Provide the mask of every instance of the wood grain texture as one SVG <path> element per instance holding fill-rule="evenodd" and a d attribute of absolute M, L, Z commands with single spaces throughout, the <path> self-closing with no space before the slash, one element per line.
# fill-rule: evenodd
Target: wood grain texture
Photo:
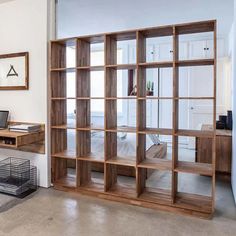
<path fill-rule="evenodd" d="M 58 189 L 62 189 L 66 191 L 74 191 L 111 200 L 125 202 L 136 205 L 173 211 L 200 217 L 210 217 L 214 211 L 215 177 L 215 164 L 216 133 L 215 126 L 210 130 L 197 131 L 193 130 L 179 130 L 179 100 L 192 98 L 179 98 L 179 67 L 213 65 L 216 72 L 216 41 L 214 44 L 214 58 L 201 60 L 179 60 L 179 35 L 206 32 L 214 32 L 214 42 L 216 38 L 216 21 L 206 21 L 156 27 L 142 29 L 85 36 L 53 41 L 51 45 L 53 51 L 51 61 L 51 74 L 52 98 L 51 103 L 52 133 L 53 176 L 60 177 L 56 172 L 61 170 L 61 176 L 65 175 L 63 162 L 54 164 L 55 159 L 76 159 L 76 187 L 72 189 L 70 184 L 66 185 L 68 178 L 58 178 L 67 181 L 54 181 L 54 186 Z M 173 124 L 172 129 L 152 128 L 146 128 L 146 117 L 147 109 L 146 104 L 148 99 L 165 99 L 161 97 L 146 97 L 146 68 L 169 68 L 173 68 L 173 97 L 164 98 L 172 100 L 173 110 L 172 116 Z M 67 149 L 66 129 L 70 128 L 66 123 L 66 100 L 64 75 L 66 71 L 76 69 L 76 125 L 75 129 L 77 133 L 76 138 L 77 149 L 73 151 Z M 213 161 L 211 164 L 205 163 L 192 163 L 179 161 L 178 154 L 179 136 L 197 137 L 199 139 L 210 139 L 212 143 L 207 149 Z M 91 113 L 90 103 L 92 98 L 90 92 L 90 71 L 104 71 L 105 93 L 103 98 L 105 106 L 104 123 L 101 127 L 95 127 L 91 125 L 90 117 Z M 212 196 L 208 197 L 178 192 L 178 176 L 179 172 L 207 175 L 212 178 Z M 153 62 L 149 63 L 146 59 L 146 38 L 161 37 L 168 36 L 173 37 L 173 59 L 169 61 Z M 137 69 L 137 95 L 118 98 L 117 93 L 117 69 Z M 136 101 L 136 127 L 117 127 L 117 99 L 132 99 Z M 117 41 L 136 39 L 136 63 L 117 65 Z M 171 189 L 167 191 L 163 189 L 148 189 L 145 182 L 154 169 L 171 172 Z M 165 159 L 166 146 L 163 145 L 164 149 L 154 147 L 146 151 L 146 134 L 172 135 L 172 160 Z M 128 155 L 122 156 L 118 155 L 117 132 L 124 132 L 136 134 L 136 155 Z M 104 43 L 104 66 L 90 66 L 90 49 L 91 43 Z M 104 131 L 104 154 L 97 153 L 91 153 L 91 133 L 94 130 Z M 71 41 L 76 41 L 76 68 L 66 68 L 65 49 Z M 94 181 L 91 175 L 92 169 L 104 173 L 104 183 Z M 121 183 L 118 176 L 122 173 L 127 176 L 133 176 L 132 183 Z M 216 110 L 216 73 L 214 73 L 214 96 L 210 98 L 214 103 L 214 121 Z"/>
<path fill-rule="evenodd" d="M 41 124 L 41 130 L 38 132 L 31 133 L 19 132 L 10 131 L 9 129 L 0 130 L 0 148 L 14 149 L 17 150 L 36 153 L 44 154 L 45 152 L 45 125 Z M 26 122 L 18 122 L 12 121 L 7 124 L 11 125 L 24 124 L 30 124 Z"/>

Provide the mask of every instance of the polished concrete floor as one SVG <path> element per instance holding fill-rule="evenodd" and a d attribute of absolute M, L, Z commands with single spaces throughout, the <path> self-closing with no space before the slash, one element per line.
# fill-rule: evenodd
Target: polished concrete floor
<path fill-rule="evenodd" d="M 135 236 L 178 235 L 194 236 L 195 235 L 213 235 L 217 236 L 228 235 L 236 235 L 236 210 L 229 182 L 218 180 L 216 192 L 216 210 L 215 217 L 211 220 L 206 220 L 159 211 L 103 200 L 71 193 L 62 192 L 51 189 L 40 189 L 35 193 L 26 199 L 13 202 L 11 208 L 10 206 L 0 213 L 0 236 L 55 236 L 73 236 L 108 235 Z"/>

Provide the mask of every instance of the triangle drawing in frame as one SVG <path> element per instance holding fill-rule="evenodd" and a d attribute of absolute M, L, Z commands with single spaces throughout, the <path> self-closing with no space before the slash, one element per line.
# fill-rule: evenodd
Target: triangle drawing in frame
<path fill-rule="evenodd" d="M 13 76 L 17 76 L 18 78 L 18 74 L 14 68 L 14 66 L 12 65 L 10 65 L 10 69 L 7 75 L 7 77 Z"/>

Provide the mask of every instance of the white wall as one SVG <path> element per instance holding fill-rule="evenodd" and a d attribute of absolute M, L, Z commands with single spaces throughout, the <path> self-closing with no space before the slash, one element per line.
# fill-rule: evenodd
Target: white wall
<path fill-rule="evenodd" d="M 29 53 L 29 91 L 0 91 L 0 109 L 5 109 L 10 111 L 11 115 L 11 120 L 29 122 L 37 122 L 47 124 L 47 51 L 48 29 L 48 0 L 17 0 L 6 3 L 0 4 L 0 54 L 28 51 Z M 33 164 L 37 166 L 39 171 L 39 182 L 40 186 L 49 187 L 49 172 L 48 164 L 49 162 L 47 153 L 43 155 L 0 149 L 0 158 L 11 156 L 26 158 L 31 160 Z"/>
<path fill-rule="evenodd" d="M 146 27 L 195 21 L 211 19 L 217 19 L 218 23 L 218 34 L 223 35 L 228 35 L 233 19 L 233 0 L 222 1 L 222 0 L 157 0 L 118 0 L 85 0 L 57 0 L 59 5 L 58 11 L 59 17 L 59 24 L 58 37 L 67 37 L 108 32 Z"/>
<path fill-rule="evenodd" d="M 231 38 L 232 37 L 231 41 L 233 42 L 232 45 L 232 61 L 233 83 L 233 96 L 232 101 L 233 99 L 233 151 L 232 170 L 232 186 L 235 199 L 235 203 L 236 201 L 236 80 L 235 82 L 236 78 L 236 0 L 234 0 L 234 22 L 232 32 Z"/>

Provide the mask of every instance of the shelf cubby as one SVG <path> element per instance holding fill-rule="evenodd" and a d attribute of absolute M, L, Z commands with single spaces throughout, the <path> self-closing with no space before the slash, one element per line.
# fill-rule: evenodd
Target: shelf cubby
<path fill-rule="evenodd" d="M 100 71 L 91 71 L 90 74 L 90 97 L 93 98 L 104 98 L 105 96 L 105 91 L 104 93 L 105 88 L 104 73 L 104 71 L 102 70 Z"/>
<path fill-rule="evenodd" d="M 147 100 L 146 101 L 146 128 L 149 129 L 172 129 L 173 123 L 172 115 L 171 115 L 173 111 L 173 106 L 172 99 L 149 99 Z"/>
<path fill-rule="evenodd" d="M 151 63 L 155 64 L 155 62 L 166 61 L 170 61 L 170 63 L 173 59 L 173 28 L 174 27 L 170 26 L 169 27 L 156 29 L 154 30 L 145 29 L 143 30 L 139 30 L 138 34 L 139 44 L 140 42 L 139 48 L 142 44 L 142 56 L 143 57 L 139 56 L 139 62 L 142 63 Z M 162 50 L 164 50 L 166 54 L 164 55 L 168 55 L 166 58 L 162 56 Z M 160 47 L 160 43 L 164 43 L 162 42 L 166 42 L 166 46 L 165 44 L 164 47 Z M 150 47 L 150 44 L 155 45 L 152 47 Z"/>
<path fill-rule="evenodd" d="M 119 165 L 135 167 L 136 165 L 136 134 L 124 132 L 106 132 L 106 163 L 114 164 Z"/>
<path fill-rule="evenodd" d="M 138 193 L 139 199 L 142 199 L 149 202 L 157 202 L 161 204 L 166 204 L 168 205 L 172 203 L 171 188 L 172 176 L 172 172 L 170 171 L 156 170 L 154 169 L 138 168 L 138 176 L 137 178 L 139 182 Z"/>
<path fill-rule="evenodd" d="M 180 67 L 179 70 L 179 96 L 181 99 L 194 98 L 205 99 L 209 98 L 213 99 L 214 97 L 214 86 L 213 79 L 214 67 L 212 66 L 193 66 L 195 67 L 190 67 L 186 69 L 185 67 Z M 208 89 L 206 90 L 202 89 L 203 85 L 207 87 Z M 208 75 L 207 77 L 205 76 Z"/>
<path fill-rule="evenodd" d="M 76 160 L 60 157 L 52 157 L 52 159 L 53 181 L 54 185 L 59 185 L 65 188 L 76 188 Z"/>
<path fill-rule="evenodd" d="M 54 129 L 75 129 L 76 127 L 76 113 L 75 115 L 76 107 L 76 100 L 74 99 L 66 99 L 64 100 L 52 100 L 51 105 L 52 116 L 53 120 L 51 123 L 51 127 Z"/>
<path fill-rule="evenodd" d="M 50 96 L 52 179 L 55 188 L 91 194 L 96 196 L 142 206 L 162 209 L 204 217 L 210 217 L 214 211 L 215 192 L 215 152 L 212 151 L 216 143 L 216 27 L 216 20 L 200 22 L 172 25 L 118 32 L 76 37 L 69 39 L 51 41 L 50 86 L 51 92 Z M 182 52 L 189 46 L 191 50 L 192 45 L 185 44 L 185 38 L 196 37 L 201 34 L 211 35 L 212 52 L 201 58 L 193 56 L 185 57 L 186 51 Z M 212 163 L 208 164 L 195 162 L 194 156 L 199 138 L 211 139 Z M 202 131 L 198 125 L 201 120 L 201 109 L 208 113 L 206 122 L 213 125 L 212 131 Z M 182 139 L 189 140 L 196 139 L 193 147 L 182 147 Z M 200 89 L 203 84 L 212 90 L 209 94 Z M 209 70 L 209 76 L 201 76 L 204 70 Z M 188 74 L 190 70 L 195 71 L 194 75 Z M 194 117 L 198 116 L 198 123 Z"/>
<path fill-rule="evenodd" d="M 102 171 L 98 172 L 94 171 L 92 171 L 92 168 L 93 162 L 92 162 L 85 160 L 77 160 L 77 186 L 79 189 L 88 190 L 86 191 L 104 192 L 104 164 L 102 163 L 97 163 L 98 166 L 99 164 L 100 170 L 102 167 Z"/>
<path fill-rule="evenodd" d="M 180 99 L 176 100 L 176 104 L 177 103 L 179 108 L 178 111 L 178 128 L 181 130 L 186 130 L 187 132 L 190 130 L 196 131 L 200 133 L 201 131 L 201 126 L 198 124 L 202 124 L 205 123 L 211 125 L 215 124 L 214 111 L 214 99 L 203 99 L 200 98 L 196 99 Z M 192 116 L 191 123 L 187 123 L 186 120 L 188 120 L 188 115 Z M 204 116 L 202 115 L 204 112 Z M 182 115 L 185 114 L 185 116 Z M 197 120 L 196 118 L 197 115 Z M 191 135 L 194 136 L 196 135 Z"/>
<path fill-rule="evenodd" d="M 71 129 L 52 129 L 51 136 L 51 137 L 53 140 L 57 140 L 57 144 L 56 142 L 55 145 L 52 146 L 52 151 L 51 149 L 52 155 L 52 156 L 57 157 L 73 159 L 77 158 L 76 157 L 76 131 Z"/>
<path fill-rule="evenodd" d="M 212 160 L 211 163 L 196 162 L 197 156 L 198 154 L 198 156 L 202 154 L 202 152 L 207 152 L 208 150 L 201 150 L 199 154 L 198 151 L 199 151 L 197 147 L 198 143 L 198 142 L 202 140 L 197 138 L 198 137 L 184 136 L 178 136 L 178 151 L 177 153 L 175 171 L 181 173 L 190 173 L 208 176 L 213 176 L 213 171 Z M 209 147 L 209 152 L 210 150 L 211 152 L 211 147 Z M 185 144 L 188 143 L 188 145 Z"/>
<path fill-rule="evenodd" d="M 145 73 L 142 77 L 141 79 L 145 79 L 146 81 L 146 93 L 144 98 L 152 99 L 152 97 L 165 99 L 166 98 L 172 98 L 173 96 L 173 69 L 172 67 L 170 68 L 148 68 L 142 73 Z"/>
<path fill-rule="evenodd" d="M 65 71 L 59 72 L 51 71 L 51 87 L 55 88 L 54 89 L 51 95 L 51 98 L 56 100 L 57 99 L 65 99 L 74 98 L 76 97 L 75 90 L 75 86 L 76 82 L 75 77 L 75 71 L 71 71 L 69 72 Z"/>
<path fill-rule="evenodd" d="M 171 171 L 172 169 L 172 136 L 160 135 L 155 133 L 151 133 L 149 134 L 139 134 L 138 137 L 137 163 L 138 167 L 142 168 L 151 169 L 163 170 L 167 170 Z"/>
<path fill-rule="evenodd" d="M 198 175 L 200 174 L 185 173 L 179 172 L 177 175 L 178 181 L 177 196 L 178 194 L 178 193 L 189 194 L 211 198 L 212 196 L 212 178 L 208 176 Z"/>
<path fill-rule="evenodd" d="M 137 196 L 136 191 L 136 177 L 130 177 L 122 176 L 118 174 L 118 166 L 115 164 L 111 164 L 107 163 L 105 166 L 106 170 L 105 171 L 105 188 L 106 192 L 112 195 L 117 195 L 117 196 L 134 198 Z M 135 172 L 135 167 L 133 167 L 133 172 Z"/>
<path fill-rule="evenodd" d="M 109 66 L 115 66 L 117 65 L 121 67 L 119 68 L 127 68 L 127 64 L 128 66 L 130 64 L 135 66 L 136 62 L 136 31 L 132 31 L 134 32 L 113 33 L 109 34 L 106 35 L 106 65 Z M 128 51 L 128 55 L 124 54 Z"/>
<path fill-rule="evenodd" d="M 75 61 L 76 47 L 76 43 L 74 39 L 70 39 L 66 40 L 60 40 L 52 41 L 51 44 L 51 70 L 56 70 L 60 71 L 65 70 L 72 68 L 75 68 Z"/>

